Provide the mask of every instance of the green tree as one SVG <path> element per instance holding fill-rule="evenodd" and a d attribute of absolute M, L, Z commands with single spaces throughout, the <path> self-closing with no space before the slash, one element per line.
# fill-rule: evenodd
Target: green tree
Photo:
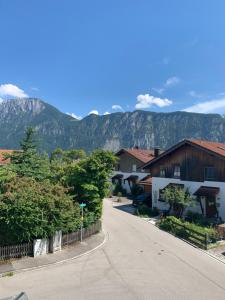
<path fill-rule="evenodd" d="M 169 204 L 169 211 L 173 210 L 177 217 L 182 217 L 184 210 L 184 209 L 192 203 L 192 198 L 189 193 L 188 190 L 184 190 L 183 188 L 175 187 L 171 187 L 165 189 L 162 196 L 163 200 Z"/>
<path fill-rule="evenodd" d="M 12 172 L 13 172 L 19 176 L 31 177 L 35 179 L 40 181 L 50 177 L 50 170 L 49 159 L 47 154 L 39 154 L 37 151 L 36 144 L 34 140 L 34 130 L 28 127 L 25 133 L 25 137 L 21 143 L 21 150 L 12 152 L 14 153 L 5 157 L 10 158 L 11 163 L 6 167 Z"/>
<path fill-rule="evenodd" d="M 74 197 L 75 201 L 81 202 L 85 202 L 87 205 L 87 211 L 94 216 L 95 219 L 100 219 L 102 212 L 102 202 L 103 198 L 107 195 L 108 191 L 110 185 L 109 178 L 114 168 L 116 162 L 116 158 L 111 152 L 102 150 L 96 150 L 88 157 L 80 161 L 76 164 L 71 165 L 67 172 L 66 179 L 66 184 L 72 188 L 71 192 Z"/>
<path fill-rule="evenodd" d="M 26 242 L 38 238 L 50 237 L 57 230 L 62 230 L 63 232 L 76 231 L 80 226 L 80 212 L 79 205 L 73 202 L 72 197 L 67 194 L 65 188 L 60 185 L 54 185 L 47 181 L 38 182 L 31 178 L 21 177 L 13 177 L 8 183 L 4 183 L 1 188 L 2 192 L 0 196 L 0 244 L 5 245 Z"/>
<path fill-rule="evenodd" d="M 64 183 L 65 177 L 66 172 L 67 174 L 67 169 L 69 168 L 71 164 L 75 164 L 80 160 L 86 157 L 86 155 L 84 151 L 80 149 L 62 150 L 61 148 L 57 148 L 51 153 L 50 158 L 50 164 L 51 174 L 52 174 L 51 178 L 53 182 L 59 182 Z"/>

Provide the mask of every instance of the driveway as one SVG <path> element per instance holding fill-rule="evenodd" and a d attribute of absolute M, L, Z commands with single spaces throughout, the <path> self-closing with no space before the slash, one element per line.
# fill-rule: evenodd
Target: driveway
<path fill-rule="evenodd" d="M 22 291 L 26 291 L 30 299 L 107 299 L 221 299 L 225 299 L 225 265 L 186 243 L 160 230 L 144 220 L 130 214 L 124 203 L 116 204 L 106 198 L 104 205 L 104 228 L 107 233 L 107 241 L 103 247 L 88 255 L 64 264 L 18 274 L 11 277 L 0 279 L 0 296 L 2 297 Z"/>

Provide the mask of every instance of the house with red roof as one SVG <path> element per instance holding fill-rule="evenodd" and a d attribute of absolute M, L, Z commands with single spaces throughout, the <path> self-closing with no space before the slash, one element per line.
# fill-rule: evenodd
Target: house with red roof
<path fill-rule="evenodd" d="M 168 204 L 160 196 L 165 188 L 175 186 L 188 190 L 195 200 L 193 205 L 187 209 L 200 213 L 210 218 L 219 217 L 223 220 L 225 220 L 225 144 L 222 143 L 198 140 L 185 139 L 180 142 L 146 163 L 143 167 L 143 169 L 151 174 L 152 188 L 152 207 L 156 207 L 161 210 L 165 210 L 168 208 Z"/>
<path fill-rule="evenodd" d="M 151 192 L 151 185 L 143 180 L 148 175 L 148 171 L 143 169 L 143 165 L 144 165 L 150 161 L 155 158 L 155 156 L 159 155 L 159 149 L 157 148 L 153 150 L 141 149 L 137 147 L 130 149 L 122 149 L 117 152 L 116 155 L 118 157 L 118 161 L 112 180 L 113 183 L 119 183 L 122 187 L 126 189 L 128 193 L 131 191 L 132 186 L 138 183 L 142 180 L 142 185 L 145 192 Z"/>
<path fill-rule="evenodd" d="M 6 155 L 8 154 L 12 154 L 13 152 L 13 150 L 0 149 L 0 166 L 8 164 L 10 161 L 9 159 L 5 159 L 5 153 Z"/>

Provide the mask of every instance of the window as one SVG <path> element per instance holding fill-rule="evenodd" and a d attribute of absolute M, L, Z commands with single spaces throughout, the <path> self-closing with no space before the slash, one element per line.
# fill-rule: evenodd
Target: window
<path fill-rule="evenodd" d="M 160 177 L 165 177 L 166 174 L 165 169 L 166 168 L 160 167 Z"/>
<path fill-rule="evenodd" d="M 136 172 L 137 168 L 136 164 L 133 164 L 132 169 L 133 172 Z"/>
<path fill-rule="evenodd" d="M 205 180 L 214 180 L 215 178 L 215 168 L 213 167 L 205 167 L 204 176 Z"/>
<path fill-rule="evenodd" d="M 180 178 L 180 165 L 175 165 L 174 168 L 174 177 L 176 178 Z"/>

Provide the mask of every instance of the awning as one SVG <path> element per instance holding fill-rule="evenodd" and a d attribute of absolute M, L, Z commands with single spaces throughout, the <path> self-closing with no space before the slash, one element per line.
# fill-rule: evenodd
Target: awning
<path fill-rule="evenodd" d="M 131 175 L 126 178 L 124 180 L 134 181 L 138 180 L 139 177 L 136 175 Z"/>
<path fill-rule="evenodd" d="M 152 184 L 152 177 L 149 175 L 145 177 L 137 184 L 142 185 L 147 185 L 151 186 Z"/>
<path fill-rule="evenodd" d="M 173 183 L 169 183 L 169 184 L 159 191 L 163 191 L 169 188 L 177 188 L 184 189 L 184 184 Z"/>
<path fill-rule="evenodd" d="M 217 187 L 210 187 L 206 186 L 202 186 L 192 195 L 199 196 L 215 196 L 219 193 L 220 189 Z"/>
<path fill-rule="evenodd" d="M 117 179 L 122 179 L 123 178 L 123 174 L 117 174 L 115 175 L 111 178 L 112 180 Z"/>

